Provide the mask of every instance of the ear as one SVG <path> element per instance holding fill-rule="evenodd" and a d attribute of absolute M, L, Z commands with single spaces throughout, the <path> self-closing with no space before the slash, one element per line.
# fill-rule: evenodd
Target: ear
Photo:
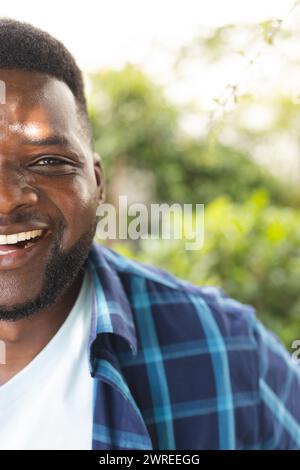
<path fill-rule="evenodd" d="M 94 152 L 93 155 L 94 171 L 98 189 L 99 191 L 99 203 L 104 202 L 104 201 L 106 197 L 106 192 L 105 181 L 102 163 L 102 159 L 98 153 Z"/>

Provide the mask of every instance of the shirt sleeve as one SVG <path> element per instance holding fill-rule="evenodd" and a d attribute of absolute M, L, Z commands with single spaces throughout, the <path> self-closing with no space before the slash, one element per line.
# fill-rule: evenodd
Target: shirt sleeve
<path fill-rule="evenodd" d="M 284 347 L 276 335 L 263 326 L 261 322 L 256 319 L 253 328 L 253 332 L 257 342 L 257 348 L 259 371 L 258 383 L 259 393 L 259 421 L 260 449 L 280 449 L 285 450 L 300 449 L 300 367 L 292 356 Z"/>

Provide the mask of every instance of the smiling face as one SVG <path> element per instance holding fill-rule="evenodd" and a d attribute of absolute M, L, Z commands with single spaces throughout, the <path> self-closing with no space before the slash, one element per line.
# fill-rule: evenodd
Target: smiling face
<path fill-rule="evenodd" d="M 43 306 L 43 300 L 37 299 L 47 293 L 49 304 L 49 293 L 54 298 L 54 291 L 60 291 L 75 280 L 86 256 L 95 231 L 96 211 L 102 186 L 102 176 L 99 162 L 93 154 L 88 138 L 84 132 L 74 96 L 66 84 L 45 74 L 16 70 L 0 70 L 0 79 L 6 84 L 6 103 L 0 106 L 0 112 L 3 117 L 0 128 L 0 312 L 16 308 L 19 313 L 31 303 L 33 312 L 38 305 Z"/>

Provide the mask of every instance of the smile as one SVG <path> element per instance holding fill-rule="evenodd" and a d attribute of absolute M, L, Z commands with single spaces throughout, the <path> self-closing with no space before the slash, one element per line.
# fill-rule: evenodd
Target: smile
<path fill-rule="evenodd" d="M 25 249 L 31 246 L 39 240 L 43 236 L 44 230 L 33 230 L 31 231 L 23 232 L 6 235 L 0 235 L 0 257 L 14 252 L 19 249 Z"/>
<path fill-rule="evenodd" d="M 48 229 L 35 229 L 26 231 L 18 232 L 5 235 L 3 234 L 0 235 L 0 270 L 13 269 L 20 267 L 24 264 L 32 260 L 35 255 L 44 256 L 45 252 L 44 251 L 48 244 L 49 243 L 45 243 L 52 231 Z"/>

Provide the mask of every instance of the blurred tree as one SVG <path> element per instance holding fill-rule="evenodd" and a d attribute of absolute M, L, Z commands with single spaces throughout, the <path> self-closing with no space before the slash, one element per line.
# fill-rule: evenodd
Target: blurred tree
<path fill-rule="evenodd" d="M 108 189 L 109 199 L 114 201 L 117 192 L 121 191 L 125 194 L 130 194 L 139 185 L 147 185 L 150 174 L 152 179 L 151 194 L 147 197 L 151 201 L 158 201 L 200 203 L 206 203 L 225 193 L 235 201 L 244 201 L 256 188 L 267 188 L 271 201 L 280 204 L 293 204 L 294 200 L 275 179 L 249 158 L 247 153 L 221 144 L 217 142 L 212 146 L 195 139 L 188 138 L 181 132 L 179 124 L 180 110 L 166 100 L 163 89 L 156 85 L 140 70 L 129 65 L 120 71 L 105 70 L 92 76 L 92 92 L 89 99 L 89 110 L 93 128 L 96 149 L 102 155 L 109 185 Z M 122 185 L 117 183 L 122 177 Z"/>

